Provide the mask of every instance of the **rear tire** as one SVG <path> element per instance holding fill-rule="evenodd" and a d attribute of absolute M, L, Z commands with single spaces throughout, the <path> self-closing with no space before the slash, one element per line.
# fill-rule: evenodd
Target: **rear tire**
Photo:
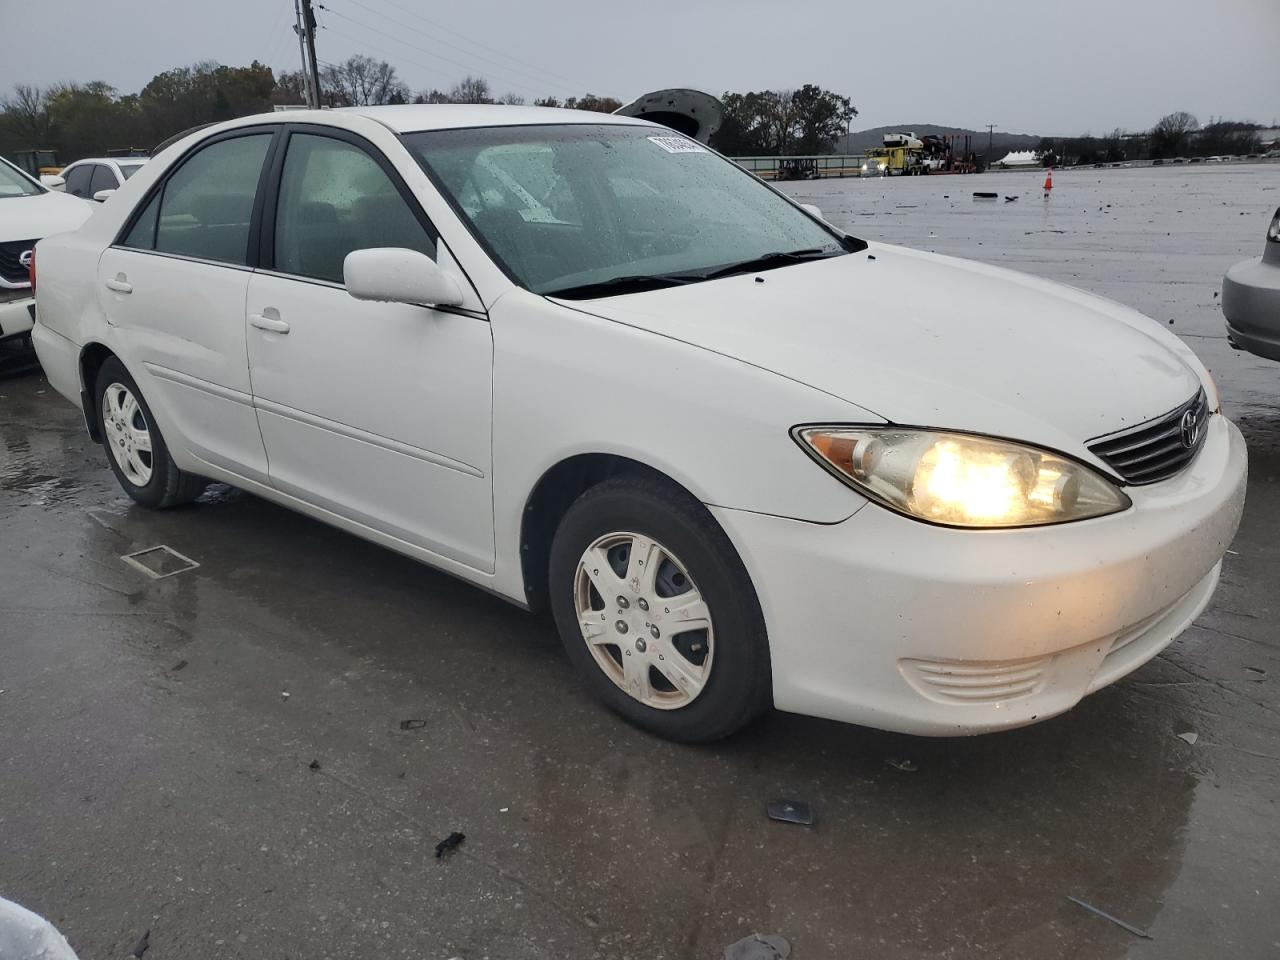
<path fill-rule="evenodd" d="M 676 486 L 642 477 L 616 477 L 588 490 L 568 509 L 555 534 L 551 549 L 549 579 L 552 609 L 567 654 L 591 692 L 634 725 L 670 740 L 706 743 L 733 734 L 770 706 L 772 686 L 767 635 L 756 592 L 735 549 L 705 507 Z"/>
<path fill-rule="evenodd" d="M 187 503 L 199 496 L 209 483 L 207 479 L 180 470 L 174 462 L 146 401 L 133 378 L 117 358 L 109 356 L 100 369 L 95 388 L 97 420 L 110 467 L 124 491 L 139 504 L 154 509 L 163 509 Z"/>

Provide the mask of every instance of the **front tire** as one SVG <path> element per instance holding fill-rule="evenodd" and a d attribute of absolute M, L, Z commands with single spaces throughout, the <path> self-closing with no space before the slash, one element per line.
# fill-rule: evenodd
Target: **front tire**
<path fill-rule="evenodd" d="M 149 508 L 162 509 L 188 503 L 200 495 L 208 484 L 206 479 L 180 470 L 172 459 L 150 409 L 132 377 L 117 358 L 111 356 L 103 363 L 97 379 L 95 392 L 98 422 L 109 464 L 123 490 L 138 503 Z"/>
<path fill-rule="evenodd" d="M 568 656 L 592 693 L 633 724 L 665 738 L 686 742 L 709 742 L 737 732 L 771 704 L 771 676 L 766 631 L 755 590 L 732 544 L 704 507 L 679 488 L 647 478 L 618 477 L 587 490 L 566 512 L 553 539 L 550 561 L 551 606 Z"/>

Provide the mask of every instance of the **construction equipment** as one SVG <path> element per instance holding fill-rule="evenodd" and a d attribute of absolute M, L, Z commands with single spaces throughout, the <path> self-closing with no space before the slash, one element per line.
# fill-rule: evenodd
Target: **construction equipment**
<path fill-rule="evenodd" d="M 57 151 L 50 149 L 28 149 L 13 152 L 7 155 L 8 159 L 25 172 L 37 179 L 42 175 L 56 175 L 66 166 L 58 161 Z"/>

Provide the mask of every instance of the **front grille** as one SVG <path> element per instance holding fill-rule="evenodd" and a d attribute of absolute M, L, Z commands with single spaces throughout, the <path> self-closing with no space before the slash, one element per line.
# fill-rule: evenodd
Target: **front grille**
<path fill-rule="evenodd" d="M 1171 412 L 1136 426 L 1092 440 L 1087 444 L 1088 448 L 1127 482 L 1135 484 L 1153 483 L 1173 476 L 1186 467 L 1195 457 L 1203 444 L 1207 431 L 1209 412 L 1205 391 L 1201 389 L 1195 396 Z"/>
<path fill-rule="evenodd" d="M 899 664 L 904 675 L 920 693 L 936 701 L 956 703 L 997 703 L 1033 694 L 1041 687 L 1045 671 L 1052 661 L 1051 655 L 1036 658 L 1008 661 L 975 662 L 903 659 Z"/>
<path fill-rule="evenodd" d="M 0 244 L 0 276 L 10 283 L 27 283 L 29 279 L 28 270 L 20 261 L 21 253 L 33 249 L 37 241 L 33 239 L 24 241 L 13 241 Z"/>

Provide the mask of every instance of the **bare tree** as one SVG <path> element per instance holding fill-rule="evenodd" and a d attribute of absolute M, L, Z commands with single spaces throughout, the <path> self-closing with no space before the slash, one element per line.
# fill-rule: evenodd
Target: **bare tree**
<path fill-rule="evenodd" d="M 436 88 L 420 90 L 413 98 L 412 102 L 416 104 L 442 104 L 451 102 L 449 94 Z"/>
<path fill-rule="evenodd" d="M 1150 132 L 1151 152 L 1153 157 L 1175 157 L 1181 155 L 1189 144 L 1192 134 L 1199 129 L 1199 122 L 1192 114 L 1179 110 L 1160 119 Z"/>
<path fill-rule="evenodd" d="M 524 105 L 526 101 L 524 96 L 509 91 L 498 98 L 498 103 L 509 105 Z"/>
<path fill-rule="evenodd" d="M 453 87 L 449 95 L 451 102 L 458 103 L 481 104 L 494 102 L 491 96 L 489 82 L 483 78 L 469 75 Z"/>
<path fill-rule="evenodd" d="M 403 102 L 407 99 L 408 89 L 398 77 L 395 68 L 385 61 L 378 61 L 364 55 L 354 55 L 342 64 L 327 66 L 322 75 L 322 84 L 327 94 L 332 94 L 334 98 L 348 104 L 361 106 Z"/>
<path fill-rule="evenodd" d="M 0 100 L 0 109 L 8 118 L 15 132 L 19 135 L 29 139 L 31 148 L 45 146 L 51 130 L 50 109 L 51 93 L 33 85 L 16 84 L 13 95 Z"/>
<path fill-rule="evenodd" d="M 551 96 L 543 98 L 534 99 L 534 106 L 543 107 L 560 108 L 562 104 L 558 97 Z"/>

